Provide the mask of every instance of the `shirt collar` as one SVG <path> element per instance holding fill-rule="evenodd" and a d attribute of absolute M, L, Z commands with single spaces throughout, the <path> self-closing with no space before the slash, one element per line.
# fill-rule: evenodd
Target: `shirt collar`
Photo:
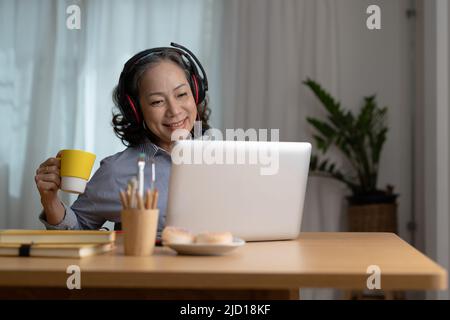
<path fill-rule="evenodd" d="M 140 151 L 143 152 L 149 156 L 149 158 L 153 158 L 158 154 L 165 155 L 170 157 L 170 153 L 153 143 L 152 141 L 148 140 L 146 142 L 142 143 L 139 147 Z"/>

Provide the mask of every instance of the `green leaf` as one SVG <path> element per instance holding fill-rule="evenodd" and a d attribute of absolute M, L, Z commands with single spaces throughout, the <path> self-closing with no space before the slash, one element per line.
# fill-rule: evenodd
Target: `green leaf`
<path fill-rule="evenodd" d="M 319 132 L 328 140 L 333 140 L 336 134 L 336 132 L 328 123 L 318 120 L 314 118 L 307 118 L 307 121 Z"/>
<path fill-rule="evenodd" d="M 327 169 L 325 169 L 328 162 L 328 159 L 327 159 L 323 161 L 322 162 L 319 167 L 318 170 L 320 171 L 324 171 Z"/>
<path fill-rule="evenodd" d="M 313 135 L 313 137 L 315 141 L 317 148 L 318 149 L 323 153 L 326 152 L 327 148 L 327 144 L 325 140 L 320 136 L 316 135 Z"/>

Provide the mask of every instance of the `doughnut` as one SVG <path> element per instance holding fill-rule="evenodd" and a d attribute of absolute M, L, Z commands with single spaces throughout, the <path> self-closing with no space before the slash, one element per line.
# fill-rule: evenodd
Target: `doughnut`
<path fill-rule="evenodd" d="M 229 232 L 206 232 L 202 233 L 199 233 L 195 238 L 195 243 L 198 244 L 231 244 L 233 241 L 233 237 L 231 233 Z"/>
<path fill-rule="evenodd" d="M 176 227 L 170 226 L 168 226 L 164 228 L 164 229 L 161 236 L 162 242 L 163 244 L 167 244 L 171 243 L 176 244 L 190 244 L 194 242 L 194 236 L 187 230 L 183 228 Z"/>

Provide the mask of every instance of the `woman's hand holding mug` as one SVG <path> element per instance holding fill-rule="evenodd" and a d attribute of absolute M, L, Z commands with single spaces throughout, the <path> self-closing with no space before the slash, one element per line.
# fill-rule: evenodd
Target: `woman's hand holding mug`
<path fill-rule="evenodd" d="M 49 158 L 40 165 L 36 171 L 35 182 L 41 198 L 41 203 L 44 209 L 46 217 L 48 223 L 55 225 L 61 222 L 64 217 L 65 210 L 59 199 L 57 194 L 61 184 L 60 168 L 61 160 L 60 162 L 61 151 L 54 157 Z"/>
<path fill-rule="evenodd" d="M 36 185 L 41 196 L 41 198 L 46 198 L 51 199 L 57 197 L 57 192 L 60 187 L 61 180 L 60 175 L 60 151 L 55 157 L 48 158 L 40 165 L 36 171 L 35 179 Z"/>
<path fill-rule="evenodd" d="M 92 153 L 80 150 L 73 150 L 67 149 L 59 151 L 56 157 L 48 159 L 42 163 L 36 171 L 35 181 L 41 197 L 41 202 L 44 208 L 47 220 L 52 225 L 58 224 L 63 220 L 65 212 L 64 206 L 59 199 L 57 194 L 59 189 L 67 192 L 79 194 L 83 193 L 90 176 L 91 172 L 96 156 Z"/>

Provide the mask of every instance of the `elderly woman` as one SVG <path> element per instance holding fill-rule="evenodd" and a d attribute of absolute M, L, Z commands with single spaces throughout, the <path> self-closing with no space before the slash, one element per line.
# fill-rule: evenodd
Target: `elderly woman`
<path fill-rule="evenodd" d="M 154 48 L 140 52 L 127 61 L 120 76 L 119 81 L 113 93 L 113 100 L 119 112 L 113 115 L 112 123 L 116 134 L 127 147 L 124 151 L 117 153 L 102 160 L 98 169 L 87 184 L 85 192 L 78 197 L 71 207 L 66 206 L 58 197 L 58 190 L 60 186 L 60 169 L 59 154 L 44 161 L 36 171 L 35 181 L 40 195 L 43 208 L 40 219 L 47 229 L 98 229 L 107 221 L 112 221 L 120 226 L 120 215 L 121 207 L 119 191 L 126 188 L 128 181 L 137 174 L 137 161 L 140 154 L 145 153 L 147 161 L 154 161 L 156 166 L 156 186 L 159 191 L 159 206 L 160 213 L 158 231 L 160 232 L 165 224 L 165 213 L 167 204 L 168 186 L 171 164 L 172 132 L 178 129 L 184 129 L 192 133 L 196 119 L 200 121 L 204 131 L 209 128 L 208 122 L 209 112 L 206 92 L 208 88 L 206 75 L 200 63 L 188 49 L 173 43 L 172 47 Z M 145 176 L 151 177 L 150 166 L 145 166 Z M 149 179 L 146 179 L 145 188 L 149 188 Z M 201 69 L 201 75 L 196 65 Z"/>

